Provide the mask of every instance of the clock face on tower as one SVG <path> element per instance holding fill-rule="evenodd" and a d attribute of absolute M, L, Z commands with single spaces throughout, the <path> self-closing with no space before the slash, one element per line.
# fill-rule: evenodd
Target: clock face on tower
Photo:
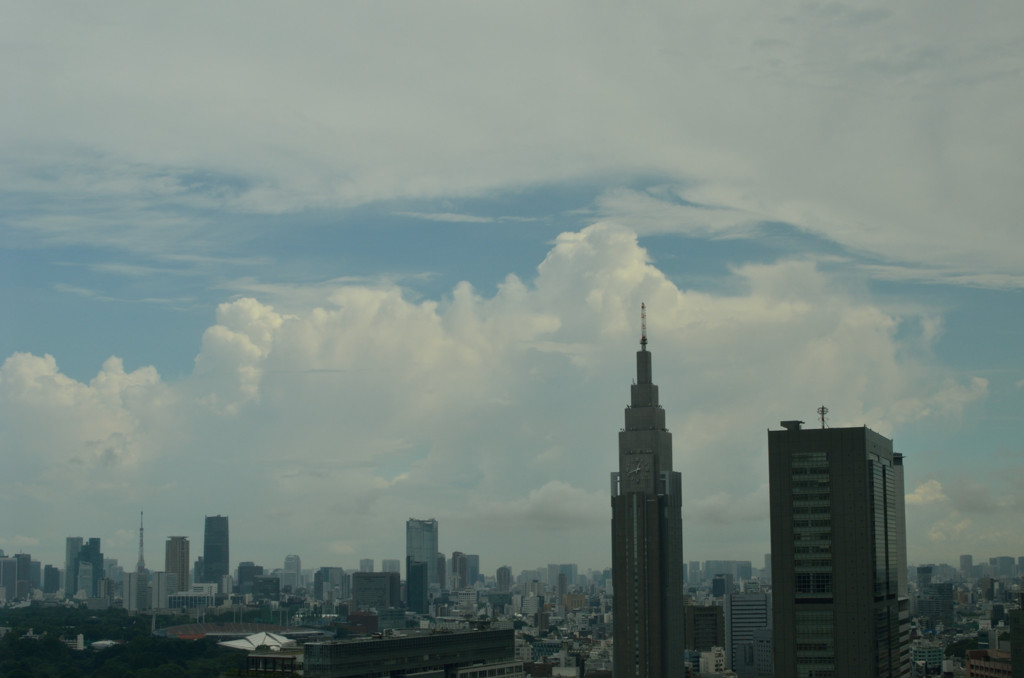
<path fill-rule="evenodd" d="M 626 482 L 626 491 L 644 491 L 650 489 L 652 484 L 651 461 L 649 454 L 644 453 L 642 454 L 633 454 L 624 460 L 624 470 Z"/>

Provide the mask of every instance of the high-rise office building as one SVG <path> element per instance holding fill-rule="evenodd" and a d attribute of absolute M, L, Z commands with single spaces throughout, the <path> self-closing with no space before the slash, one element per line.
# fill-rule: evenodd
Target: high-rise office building
<path fill-rule="evenodd" d="M 228 516 L 205 516 L 203 563 L 203 582 L 221 584 L 224 576 L 230 574 L 229 557 L 229 529 Z"/>
<path fill-rule="evenodd" d="M 176 576 L 177 591 L 190 591 L 190 558 L 188 537 L 182 536 L 172 536 L 167 538 L 165 546 L 165 572 L 172 573 Z"/>
<path fill-rule="evenodd" d="M 320 567 L 314 575 L 314 596 L 319 600 L 333 602 L 347 598 L 350 592 L 349 577 L 342 567 Z"/>
<path fill-rule="evenodd" d="M 453 551 L 451 561 L 451 590 L 456 591 L 464 589 L 468 584 L 468 565 L 465 553 L 457 551 Z"/>
<path fill-rule="evenodd" d="M 756 644 L 755 639 L 756 632 L 770 628 L 772 611 L 770 594 L 762 593 L 731 593 L 725 597 L 724 606 L 726 641 L 725 647 L 730 669 L 735 672 L 738 678 L 762 678 L 757 667 L 755 648 Z"/>
<path fill-rule="evenodd" d="M 426 563 L 428 570 L 428 585 L 436 585 L 445 589 L 445 582 L 439 580 L 437 567 L 438 551 L 438 524 L 436 519 L 421 520 L 410 518 L 407 522 L 406 531 L 407 561 L 411 560 Z"/>
<path fill-rule="evenodd" d="M 147 574 L 143 572 L 130 572 L 125 575 L 122 584 L 122 596 L 124 609 L 130 612 L 135 612 L 151 608 L 150 601 L 150 590 L 147 581 Z M 166 607 L 166 596 L 163 603 Z"/>
<path fill-rule="evenodd" d="M 448 590 L 447 570 L 445 554 L 439 552 L 436 561 L 436 569 L 440 588 L 444 590 Z"/>
<path fill-rule="evenodd" d="M 31 554 L 19 553 L 14 556 L 16 561 L 16 583 L 17 597 L 25 601 L 29 598 L 31 589 Z"/>
<path fill-rule="evenodd" d="M 973 556 L 969 554 L 959 556 L 959 573 L 963 579 L 968 579 L 972 578 L 973 568 Z"/>
<path fill-rule="evenodd" d="M 52 594 L 57 592 L 60 588 L 60 570 L 55 566 L 47 564 L 44 568 L 43 573 L 43 583 L 42 590 L 44 594 Z"/>
<path fill-rule="evenodd" d="M 1024 678 L 1024 592 L 1018 595 L 1018 608 L 1009 612 L 1010 632 L 1011 678 Z"/>
<path fill-rule="evenodd" d="M 0 600 L 7 602 L 14 601 L 17 597 L 17 560 L 12 557 L 5 557 L 0 554 L 0 594 Z"/>
<path fill-rule="evenodd" d="M 359 564 L 359 571 L 365 573 L 370 573 L 374 572 L 374 559 L 360 559 Z"/>
<path fill-rule="evenodd" d="M 684 599 L 682 573 L 681 474 L 673 470 L 671 434 L 665 426 L 665 413 L 659 403 L 658 386 L 653 383 L 651 353 L 647 350 L 646 321 L 643 317 L 640 350 L 636 353 L 637 378 L 631 389 L 630 404 L 625 411 L 625 425 L 619 434 L 619 471 L 611 474 L 614 655 L 614 678 L 684 676 L 683 633 Z"/>
<path fill-rule="evenodd" d="M 288 587 L 293 593 L 303 586 L 301 568 L 301 559 L 299 555 L 290 554 L 285 557 L 283 571 L 281 578 L 283 588 Z"/>
<path fill-rule="evenodd" d="M 255 564 L 251 561 L 242 561 L 238 567 L 238 592 L 243 595 L 252 593 L 255 577 L 262 575 L 264 571 L 263 567 Z"/>
<path fill-rule="evenodd" d="M 830 676 L 836 678 L 893 678 L 909 675 L 909 615 L 906 597 L 905 542 L 903 468 L 902 455 L 893 453 L 892 441 L 867 428 L 802 429 L 799 421 L 784 421 L 784 430 L 768 432 L 775 674 L 800 678 Z"/>
<path fill-rule="evenodd" d="M 391 572 L 400 573 L 400 569 L 401 561 L 398 559 L 382 559 L 382 566 L 381 570 L 384 572 Z"/>
<path fill-rule="evenodd" d="M 353 602 L 358 609 L 376 609 L 380 611 L 390 608 L 400 606 L 400 581 L 397 573 L 389 572 L 357 572 L 352 574 L 352 596 Z"/>
<path fill-rule="evenodd" d="M 496 583 L 498 592 L 506 593 L 511 590 L 512 575 L 511 568 L 507 566 L 500 566 L 496 573 Z"/>
<path fill-rule="evenodd" d="M 72 597 L 76 593 L 77 571 L 77 559 L 83 545 L 83 537 L 66 537 L 66 552 L 65 557 L 64 580 L 63 586 L 66 597 Z"/>
<path fill-rule="evenodd" d="M 407 574 L 406 585 L 406 605 L 409 610 L 423 614 L 427 613 L 429 609 L 429 599 L 428 570 L 427 563 L 408 559 L 406 569 Z"/>
<path fill-rule="evenodd" d="M 704 606 L 692 605 L 685 605 L 684 610 L 684 649 L 695 651 L 706 651 L 713 647 L 725 647 L 724 607 L 715 605 Z"/>
<path fill-rule="evenodd" d="M 152 575 L 152 581 L 150 589 L 150 606 L 155 609 L 164 609 L 168 607 L 168 597 L 178 591 L 177 578 L 176 574 L 165 572 L 154 572 Z"/>
<path fill-rule="evenodd" d="M 99 580 L 103 578 L 104 572 L 103 563 L 104 559 L 101 550 L 101 538 L 89 538 L 79 551 L 76 560 L 75 569 L 78 587 L 73 593 L 77 593 L 78 589 L 84 590 L 86 596 L 90 597 L 96 595 L 96 587 Z M 82 563 L 88 563 L 89 578 L 82 577 Z"/>

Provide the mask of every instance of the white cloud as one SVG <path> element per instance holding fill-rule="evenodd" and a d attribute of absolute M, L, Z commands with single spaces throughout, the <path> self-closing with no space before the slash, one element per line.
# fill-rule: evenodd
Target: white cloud
<path fill-rule="evenodd" d="M 526 568 L 547 555 L 586 566 L 607 565 L 608 475 L 616 463 L 616 442 L 639 336 L 639 305 L 646 300 L 655 375 L 675 438 L 675 463 L 684 476 L 687 557 L 750 557 L 767 549 L 765 428 L 828 404 L 835 425 L 866 423 L 886 433 L 915 418 L 955 416 L 985 395 L 984 383 L 956 377 L 928 360 L 926 330 L 901 339 L 900 324 L 923 328 L 920 316 L 904 306 L 899 315 L 848 289 L 806 260 L 736 266 L 726 294 L 680 290 L 653 264 L 631 230 L 608 222 L 558 236 L 530 285 L 510 275 L 491 297 L 460 283 L 446 299 L 411 300 L 396 285 L 336 284 L 280 296 L 274 306 L 250 297 L 221 304 L 215 324 L 204 333 L 192 375 L 166 384 L 152 367 L 127 372 L 112 358 L 88 385 L 61 375 L 54 358 L 15 354 L 0 371 L 2 444 L 17 451 L 18 475 L 4 475 L 1 510 L 26 501 L 25 516 L 40 502 L 76 517 L 70 533 L 134 528 L 142 499 L 156 535 L 187 532 L 184 519 L 200 531 L 203 513 L 231 515 L 234 558 L 271 562 L 285 552 L 300 552 L 309 563 L 351 565 L 352 556 L 401 557 L 406 518 L 436 516 L 442 523 L 442 551 L 480 552 L 487 568 L 499 561 Z M 54 528 L 30 518 L 40 532 Z"/>
<path fill-rule="evenodd" d="M 944 492 L 941 483 L 935 479 L 931 479 L 922 483 L 912 492 L 905 496 L 905 502 L 909 505 L 924 505 L 947 500 L 948 498 Z"/>

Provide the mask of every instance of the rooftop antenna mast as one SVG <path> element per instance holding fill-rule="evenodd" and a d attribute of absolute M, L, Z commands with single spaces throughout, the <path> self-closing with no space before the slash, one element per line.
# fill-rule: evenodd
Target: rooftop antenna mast
<path fill-rule="evenodd" d="M 820 420 L 822 429 L 826 429 L 826 419 L 825 415 L 830 411 L 826 406 L 822 405 L 817 410 Z"/>
<path fill-rule="evenodd" d="M 641 340 L 641 345 L 643 349 L 646 349 L 647 342 L 646 319 L 646 312 L 645 303 L 642 302 L 641 309 L 641 329 L 642 333 Z"/>
<path fill-rule="evenodd" d="M 140 510 L 139 548 L 137 571 L 139 573 L 144 573 L 146 570 L 144 559 L 144 543 L 143 539 L 144 535 L 143 520 L 143 512 Z"/>

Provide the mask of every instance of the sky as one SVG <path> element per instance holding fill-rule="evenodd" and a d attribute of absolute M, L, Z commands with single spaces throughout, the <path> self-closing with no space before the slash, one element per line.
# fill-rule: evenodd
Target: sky
<path fill-rule="evenodd" d="M 867 426 L 890 438 L 906 459 L 908 558 L 914 564 L 1024 555 L 1024 448 L 1020 413 L 1024 408 L 1024 133 L 1024 3 L 902 2 L 490 2 L 104 3 L 1 2 L 0 53 L 0 549 L 62 566 L 65 536 L 101 537 L 105 554 L 130 569 L 137 559 L 139 512 L 145 511 L 146 563 L 160 570 L 166 536 L 187 535 L 200 555 L 204 515 L 229 515 L 232 564 L 248 559 L 273 569 L 294 552 L 306 568 L 404 557 L 407 518 L 437 518 L 441 552 L 479 553 L 482 573 L 575 561 L 581 569 L 610 567 L 610 485 L 646 302 L 649 348 L 683 480 L 684 559 L 760 560 L 769 549 L 767 431 L 788 418 L 816 424 L 818 406 L 828 406 L 828 426 Z"/>

